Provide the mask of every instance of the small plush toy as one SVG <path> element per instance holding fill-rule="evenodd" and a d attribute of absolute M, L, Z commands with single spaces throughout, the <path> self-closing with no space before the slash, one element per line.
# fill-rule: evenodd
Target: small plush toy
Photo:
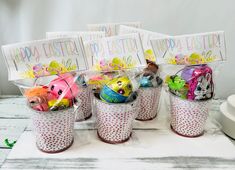
<path fill-rule="evenodd" d="M 46 86 L 36 86 L 38 87 L 31 88 L 25 91 L 24 95 L 27 97 L 30 107 L 31 107 L 35 110 L 42 111 L 47 111 L 48 109 L 48 103 L 47 105 L 48 99 L 48 93 L 47 89 L 48 90 Z"/>

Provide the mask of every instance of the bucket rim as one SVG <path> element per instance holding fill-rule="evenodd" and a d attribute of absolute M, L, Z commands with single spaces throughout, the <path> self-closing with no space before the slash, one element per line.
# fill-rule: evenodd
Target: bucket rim
<path fill-rule="evenodd" d="M 125 103 L 110 103 L 103 101 L 96 96 L 96 94 L 99 94 L 97 93 L 93 93 L 93 95 L 96 101 L 97 99 L 98 102 L 102 102 L 101 103 L 114 106 L 114 105 L 118 106 L 122 106 L 123 105 L 124 106 L 133 104 L 139 100 L 136 100 L 140 98 L 139 97 L 138 93 L 136 99 L 133 100 L 133 101 Z"/>
<path fill-rule="evenodd" d="M 169 91 L 168 93 L 170 94 L 170 97 L 174 97 L 187 102 L 196 103 L 200 103 L 209 102 L 213 100 L 213 97 L 209 99 L 203 100 L 192 100 L 184 99 L 176 95 Z"/>
<path fill-rule="evenodd" d="M 159 89 L 163 87 L 163 85 L 161 85 L 157 87 L 139 87 L 139 89 Z"/>
<path fill-rule="evenodd" d="M 75 108 L 72 106 L 65 109 L 53 111 L 43 111 L 35 110 L 31 107 L 30 106 L 28 102 L 26 102 L 27 104 L 26 103 L 27 107 L 31 110 L 30 111 L 42 114 L 52 114 L 56 113 L 56 114 L 67 111 L 71 109 L 71 110 Z"/>

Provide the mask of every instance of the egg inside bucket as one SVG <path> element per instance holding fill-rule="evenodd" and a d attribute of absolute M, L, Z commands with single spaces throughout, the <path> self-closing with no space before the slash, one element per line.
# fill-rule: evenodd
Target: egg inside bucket
<path fill-rule="evenodd" d="M 120 77 L 118 77 L 113 79 L 110 81 L 105 85 L 103 87 L 100 93 L 100 98 L 104 101 L 111 103 L 121 103 L 125 102 L 130 95 L 131 95 L 132 91 L 132 86 L 131 82 L 128 77 L 124 76 Z"/>

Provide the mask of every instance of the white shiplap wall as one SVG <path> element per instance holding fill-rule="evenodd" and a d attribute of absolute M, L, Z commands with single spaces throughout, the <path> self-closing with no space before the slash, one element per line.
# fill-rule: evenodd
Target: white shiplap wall
<path fill-rule="evenodd" d="M 16 42 L 44 38 L 46 31 L 58 31 L 81 30 L 86 30 L 86 24 L 93 23 L 109 22 L 132 21 L 141 21 L 146 29 L 162 33 L 173 35 L 189 33 L 207 32 L 217 30 L 224 30 L 226 33 L 228 61 L 219 71 L 216 81 L 217 85 L 216 91 L 218 96 L 222 97 L 226 97 L 230 94 L 235 92 L 235 74 L 232 73 L 235 62 L 235 34 L 235 1 L 231 0 L 101 0 L 97 1 L 91 0 L 30 0 L 0 0 L 0 45 Z M 0 91 L 4 94 L 14 94 L 19 93 L 17 87 L 7 81 L 7 71 L 0 54 Z"/>

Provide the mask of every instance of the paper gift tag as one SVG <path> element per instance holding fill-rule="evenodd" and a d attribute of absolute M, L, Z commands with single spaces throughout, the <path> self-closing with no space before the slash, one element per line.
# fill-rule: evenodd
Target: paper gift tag
<path fill-rule="evenodd" d="M 81 41 L 86 41 L 93 40 L 105 37 L 105 32 L 101 31 L 88 31 L 84 32 L 48 32 L 47 31 L 46 36 L 48 39 L 55 38 L 62 38 L 75 37 L 77 36 L 83 40 Z"/>
<path fill-rule="evenodd" d="M 89 55 L 87 55 L 88 59 L 89 68 L 93 70 L 102 71 L 108 71 L 119 70 L 128 69 L 147 66 L 146 65 L 146 61 L 144 57 L 143 50 L 139 35 L 139 34 L 134 33 L 136 34 L 129 34 L 117 36 L 109 37 L 102 38 L 102 39 L 84 42 L 84 45 L 85 51 L 89 51 Z"/>
<path fill-rule="evenodd" d="M 135 33 L 139 33 L 141 40 L 143 46 L 145 59 L 155 62 L 156 62 L 156 58 L 153 51 L 151 44 L 150 39 L 159 38 L 166 38 L 168 35 L 163 34 L 150 31 L 138 28 L 131 27 L 123 25 L 120 25 L 119 34 L 119 35 L 126 34 Z"/>
<path fill-rule="evenodd" d="M 222 61 L 226 60 L 226 54 L 225 37 L 223 31 L 219 31 L 215 32 L 205 33 L 185 35 L 175 36 L 170 36 L 166 38 L 158 38 L 150 40 L 158 63 L 164 63 L 178 65 L 192 65 L 203 64 L 218 61 Z"/>
<path fill-rule="evenodd" d="M 118 35 L 119 30 L 119 26 L 122 25 L 124 25 L 132 27 L 139 28 L 141 27 L 141 23 L 139 22 L 124 22 L 122 23 L 112 23 L 96 24 L 88 24 L 88 30 L 91 31 L 104 31 L 106 36 L 111 36 Z"/>
<path fill-rule="evenodd" d="M 61 39 L 40 40 L 28 42 L 13 44 L 2 46 L 2 50 L 8 69 L 8 76 L 9 80 L 14 80 L 30 78 L 34 78 L 51 75 L 58 74 L 75 71 L 85 71 L 88 67 L 87 62 L 84 56 L 82 49 L 81 41 L 78 40 L 78 38 L 59 38 Z"/>

